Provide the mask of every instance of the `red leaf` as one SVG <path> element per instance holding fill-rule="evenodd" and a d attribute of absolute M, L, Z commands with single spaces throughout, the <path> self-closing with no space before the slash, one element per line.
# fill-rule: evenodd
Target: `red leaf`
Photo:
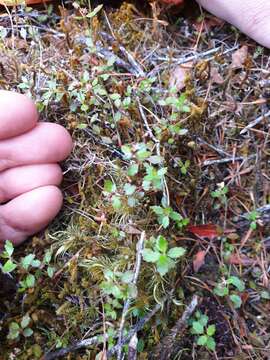
<path fill-rule="evenodd" d="M 202 265 L 204 265 L 205 261 L 206 251 L 200 250 L 202 251 L 198 251 L 198 252 L 195 256 L 193 262 L 193 268 L 195 272 L 198 272 Z"/>
<path fill-rule="evenodd" d="M 239 265 L 248 266 L 252 265 L 254 264 L 254 260 L 244 255 L 240 255 L 235 253 L 233 254 L 231 254 L 228 260 L 229 264 Z"/>
<path fill-rule="evenodd" d="M 212 239 L 221 235 L 222 233 L 222 231 L 220 227 L 216 225 L 212 224 L 206 224 L 204 225 L 189 225 L 187 228 L 188 231 L 195 235 L 199 237 L 205 237 L 211 239 Z"/>

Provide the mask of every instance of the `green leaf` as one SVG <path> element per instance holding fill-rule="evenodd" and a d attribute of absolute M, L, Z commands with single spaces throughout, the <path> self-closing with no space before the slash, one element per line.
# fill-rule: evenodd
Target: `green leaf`
<path fill-rule="evenodd" d="M 28 255 L 23 258 L 22 257 L 21 263 L 22 267 L 26 270 L 28 269 L 35 257 L 35 255 L 33 254 L 28 254 Z"/>
<path fill-rule="evenodd" d="M 182 216 L 178 213 L 174 211 L 172 211 L 169 216 L 170 216 L 171 219 L 175 221 L 180 221 L 182 220 Z"/>
<path fill-rule="evenodd" d="M 155 214 L 159 215 L 163 215 L 164 209 L 162 207 L 158 206 L 152 206 L 151 208 L 155 213 Z"/>
<path fill-rule="evenodd" d="M 116 191 L 116 185 L 110 180 L 105 180 L 104 184 L 104 188 L 105 192 L 111 193 Z"/>
<path fill-rule="evenodd" d="M 17 265 L 13 263 L 13 261 L 9 259 L 9 261 L 8 259 L 2 268 L 2 272 L 5 273 L 3 274 L 10 273 L 17 267 Z"/>
<path fill-rule="evenodd" d="M 139 165 L 137 164 L 132 164 L 128 169 L 128 173 L 127 171 L 128 176 L 134 176 L 138 173 L 139 167 Z"/>
<path fill-rule="evenodd" d="M 170 216 L 163 216 L 161 219 L 161 225 L 164 226 L 162 227 L 166 229 L 169 225 L 170 222 L 169 217 Z"/>
<path fill-rule="evenodd" d="M 128 183 L 127 182 L 124 186 L 124 190 L 126 195 L 128 196 L 133 194 L 136 190 L 136 186 Z"/>
<path fill-rule="evenodd" d="M 31 328 L 27 328 L 23 330 L 23 334 L 25 337 L 29 337 L 33 334 L 33 330 Z"/>
<path fill-rule="evenodd" d="M 9 332 L 7 338 L 12 340 L 16 339 L 19 335 L 20 328 L 18 324 L 15 322 L 11 322 L 9 325 Z"/>
<path fill-rule="evenodd" d="M 27 288 L 31 288 L 34 287 L 35 283 L 35 279 L 34 275 L 30 274 L 28 274 L 25 280 L 25 286 L 26 284 Z"/>
<path fill-rule="evenodd" d="M 119 210 L 121 208 L 122 204 L 121 200 L 119 196 L 113 196 L 112 199 L 112 205 L 114 209 Z"/>
<path fill-rule="evenodd" d="M 209 319 L 207 315 L 199 313 L 200 317 L 199 315 L 198 321 L 204 326 L 206 326 L 208 322 Z"/>
<path fill-rule="evenodd" d="M 51 250 L 50 250 L 46 251 L 46 252 L 44 256 L 43 261 L 45 264 L 49 264 L 51 260 L 52 256 L 52 254 Z"/>
<path fill-rule="evenodd" d="M 167 253 L 166 252 L 168 248 L 168 242 L 164 237 L 160 235 L 156 240 L 156 249 L 163 253 Z"/>
<path fill-rule="evenodd" d="M 14 251 L 14 247 L 11 241 L 7 240 L 5 243 L 4 248 L 8 256 L 11 257 L 11 255 L 12 255 Z"/>
<path fill-rule="evenodd" d="M 193 331 L 194 329 L 195 334 L 203 334 L 204 332 L 204 326 L 198 321 L 193 321 L 192 325 Z"/>
<path fill-rule="evenodd" d="M 241 298 L 237 295 L 236 294 L 232 294 L 231 296 L 230 294 L 230 298 L 233 303 L 233 304 L 236 309 L 241 307 L 242 303 L 242 302 Z"/>
<path fill-rule="evenodd" d="M 209 336 L 213 336 L 215 333 L 216 329 L 215 325 L 211 325 L 207 327 L 207 335 Z"/>
<path fill-rule="evenodd" d="M 164 159 L 162 156 L 154 155 L 152 156 L 150 156 L 148 160 L 150 163 L 155 165 L 158 164 L 162 163 Z"/>
<path fill-rule="evenodd" d="M 214 293 L 219 296 L 222 297 L 227 296 L 229 293 L 229 291 L 227 287 L 222 284 L 218 284 L 214 289 Z"/>
<path fill-rule="evenodd" d="M 167 255 L 172 258 L 178 258 L 184 255 L 186 251 L 184 248 L 180 247 L 173 247 L 175 248 L 171 248 L 168 252 Z"/>
<path fill-rule="evenodd" d="M 215 351 L 216 345 L 216 343 L 214 339 L 212 338 L 214 337 L 208 337 L 207 341 L 206 346 L 210 351 Z"/>
<path fill-rule="evenodd" d="M 85 16 L 88 18 L 92 18 L 97 15 L 98 12 L 102 9 L 103 5 L 104 4 L 102 4 L 98 6 L 92 11 Z"/>
<path fill-rule="evenodd" d="M 55 272 L 55 268 L 51 266 L 48 266 L 47 271 L 48 276 L 51 278 L 52 278 Z"/>
<path fill-rule="evenodd" d="M 127 271 L 123 273 L 121 277 L 122 282 L 127 283 L 127 284 L 131 282 L 134 276 L 134 273 L 131 271 Z"/>
<path fill-rule="evenodd" d="M 199 337 L 197 341 L 197 344 L 201 346 L 202 346 L 206 345 L 208 338 L 206 335 L 203 335 Z"/>
<path fill-rule="evenodd" d="M 235 276 L 231 276 L 227 281 L 228 284 L 232 284 L 240 291 L 244 291 L 245 287 L 245 286 L 244 282 L 237 277 Z"/>
<path fill-rule="evenodd" d="M 21 326 L 23 329 L 27 327 L 29 324 L 31 319 L 30 318 L 29 314 L 27 314 L 24 316 L 23 317 L 20 324 L 21 324 Z"/>
<path fill-rule="evenodd" d="M 160 256 L 160 253 L 158 252 L 156 252 L 150 249 L 144 249 L 142 252 L 143 259 L 147 262 L 149 262 L 156 263 L 158 260 Z"/>
<path fill-rule="evenodd" d="M 171 268 L 174 267 L 175 264 L 173 260 L 172 260 L 168 257 L 165 255 L 160 255 L 159 259 L 156 264 L 157 268 L 157 271 L 161 274 L 159 275 L 163 276 L 167 273 L 168 273 Z"/>

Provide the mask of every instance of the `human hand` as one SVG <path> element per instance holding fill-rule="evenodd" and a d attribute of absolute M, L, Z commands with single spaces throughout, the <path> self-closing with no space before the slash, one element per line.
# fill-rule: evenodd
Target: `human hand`
<path fill-rule="evenodd" d="M 52 123 L 45 122 L 39 123 L 37 110 L 33 102 L 24 95 L 7 91 L 0 90 L 0 204 L 0 230 L 0 241 L 11 240 L 16 246 L 28 237 L 46 227 L 51 220 L 57 215 L 62 205 L 62 194 L 58 187 L 62 179 L 62 172 L 60 167 L 57 163 L 67 158 L 72 149 L 72 140 L 68 132 L 62 126 Z"/>

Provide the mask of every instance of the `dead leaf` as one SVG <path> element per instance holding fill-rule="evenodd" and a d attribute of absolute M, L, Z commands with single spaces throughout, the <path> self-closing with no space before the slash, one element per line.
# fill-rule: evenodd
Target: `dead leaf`
<path fill-rule="evenodd" d="M 169 88 L 176 88 L 178 92 L 179 91 L 182 90 L 185 86 L 186 79 L 188 74 L 190 73 L 191 65 L 192 64 L 188 63 L 184 65 L 180 65 L 174 68 L 174 69 L 170 75 L 169 84 Z"/>
<path fill-rule="evenodd" d="M 228 260 L 228 263 L 234 265 L 239 265 L 248 266 L 253 265 L 255 261 L 244 255 L 239 255 L 241 254 L 233 253 L 235 254 L 231 254 Z"/>
<path fill-rule="evenodd" d="M 194 272 L 198 272 L 202 265 L 204 265 L 205 261 L 206 251 L 205 251 L 202 250 L 198 251 L 196 255 L 194 257 L 193 262 L 193 266 Z"/>
<path fill-rule="evenodd" d="M 217 26 L 222 27 L 225 23 L 225 21 L 221 19 L 214 16 L 210 16 L 203 19 L 198 20 L 193 23 L 193 25 L 198 32 L 201 31 L 211 31 L 212 28 Z"/>
<path fill-rule="evenodd" d="M 223 231 L 222 230 L 218 225 L 210 224 L 205 224 L 203 225 L 189 225 L 187 228 L 188 231 L 195 235 L 199 237 L 203 237 L 211 239 L 215 238 L 221 235 L 222 235 Z"/>
<path fill-rule="evenodd" d="M 232 61 L 231 68 L 234 69 L 241 68 L 244 64 L 247 59 L 248 53 L 248 47 L 245 45 L 239 49 L 235 51 L 232 55 Z"/>
<path fill-rule="evenodd" d="M 211 68 L 210 77 L 213 83 L 219 84 L 223 84 L 224 83 L 224 79 L 223 78 L 220 74 L 217 67 L 212 66 Z"/>

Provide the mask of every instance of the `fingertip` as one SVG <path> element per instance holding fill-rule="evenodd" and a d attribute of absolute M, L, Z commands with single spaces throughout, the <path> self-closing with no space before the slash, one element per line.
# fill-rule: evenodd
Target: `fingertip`
<path fill-rule="evenodd" d="M 37 109 L 34 103 L 31 99 L 26 96 L 19 93 L 4 90 L 0 90 L 0 139 L 5 139 L 19 135 L 35 127 L 37 123 L 38 119 L 38 114 Z"/>

